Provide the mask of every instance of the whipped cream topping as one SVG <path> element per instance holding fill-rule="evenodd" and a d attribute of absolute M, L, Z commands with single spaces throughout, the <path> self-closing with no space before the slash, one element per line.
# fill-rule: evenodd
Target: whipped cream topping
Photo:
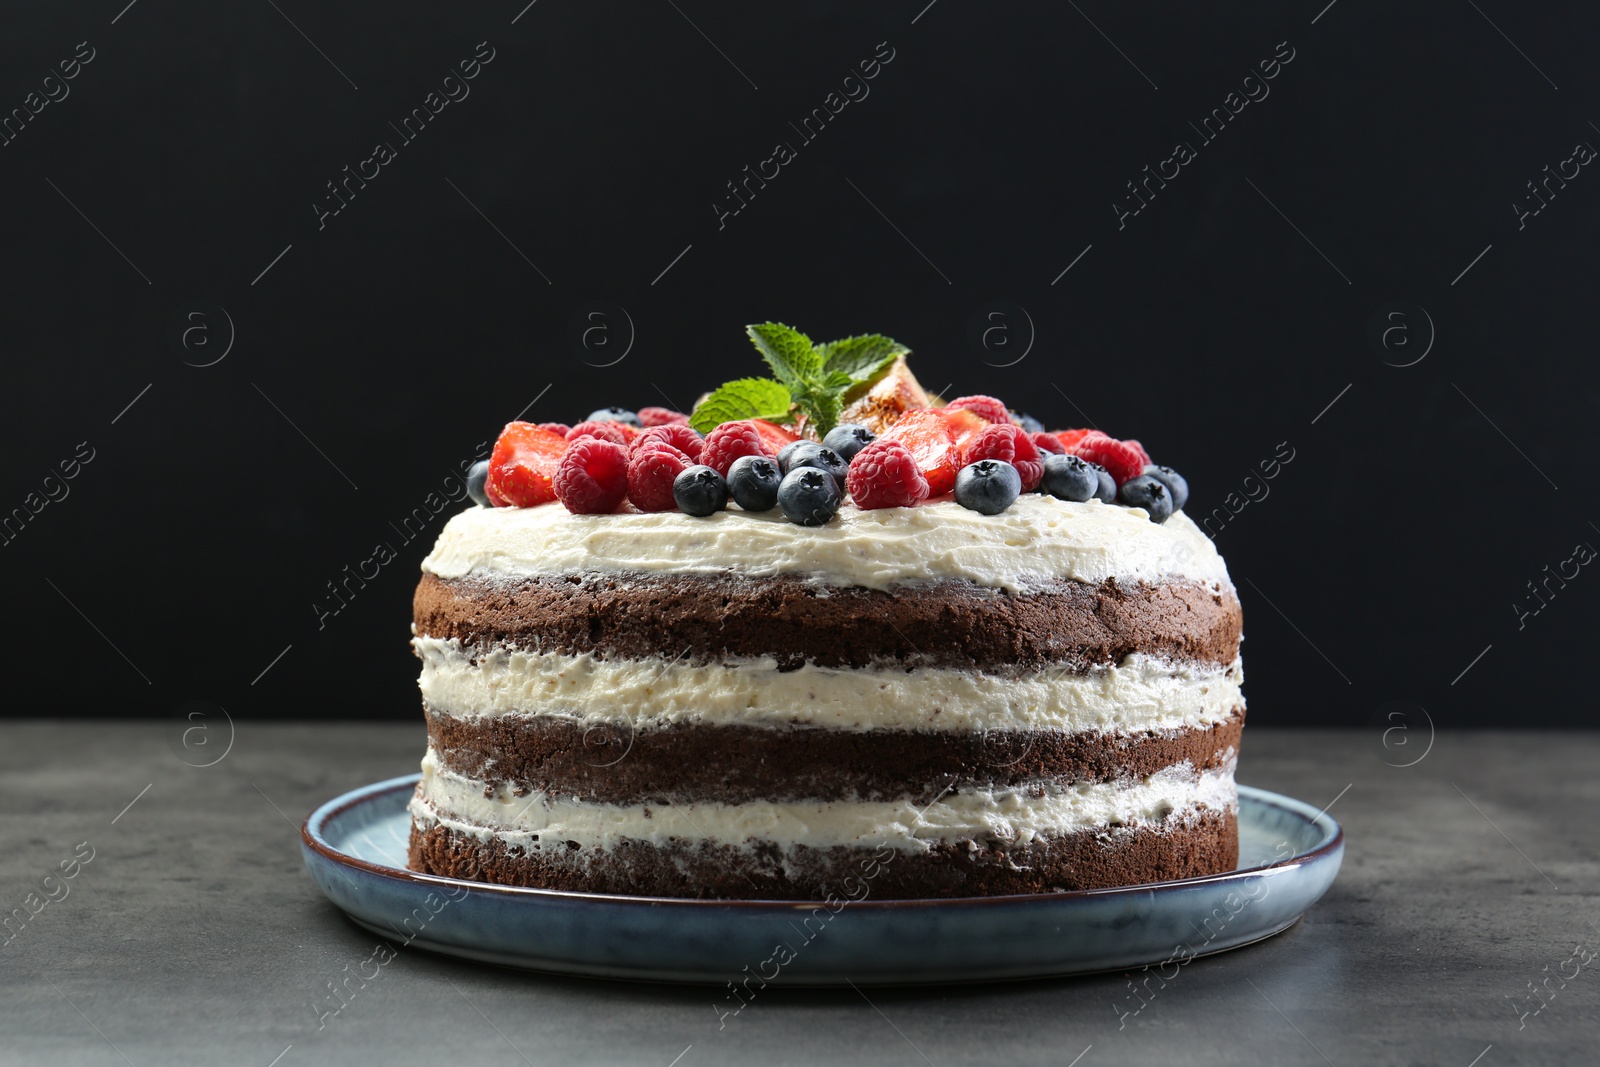
<path fill-rule="evenodd" d="M 1092 584 L 1111 578 L 1152 581 L 1183 577 L 1232 590 L 1225 565 L 1212 543 L 1182 512 L 1162 524 L 1151 523 L 1143 510 L 1095 502 L 1075 503 L 1040 494 L 1026 494 L 1000 515 L 985 516 L 947 500 L 909 508 L 863 510 L 846 504 L 832 523 L 807 529 L 785 521 L 779 512 L 749 513 L 734 508 L 702 518 L 675 512 L 576 515 L 556 503 L 527 509 L 474 507 L 451 518 L 422 568 L 441 578 L 547 575 L 598 571 L 672 574 L 802 575 L 833 584 L 883 589 L 907 582 L 955 578 L 1014 593 L 1040 588 L 1064 578 Z"/>
<path fill-rule="evenodd" d="M 1175 665 L 1144 655 L 1130 655 L 1117 665 L 1076 673 L 1064 667 L 990 672 L 948 668 L 829 668 L 810 664 L 783 672 L 771 657 L 694 666 L 668 659 L 601 659 L 592 654 L 569 654 L 464 646 L 456 639 L 418 637 L 412 641 L 423 663 L 419 686 L 429 707 L 460 719 L 529 715 L 560 717 L 585 725 L 624 724 L 637 730 L 678 723 L 778 728 L 794 724 L 848 731 L 895 730 L 984 731 L 988 730 L 1139 731 L 1203 727 L 1220 722 L 1243 705 L 1241 666 Z"/>
<path fill-rule="evenodd" d="M 517 798 L 506 785 L 489 786 L 441 767 L 431 748 L 422 763 L 423 778 L 409 810 L 425 824 L 435 821 L 480 838 L 496 837 L 511 845 L 564 852 L 569 840 L 587 848 L 610 848 L 627 839 L 659 846 L 706 841 L 741 846 L 776 844 L 781 847 L 890 846 L 903 851 L 924 851 L 932 841 L 993 838 L 1025 846 L 1039 836 L 1140 825 L 1162 827 L 1189 824 L 1200 808 L 1229 812 L 1237 810 L 1233 752 L 1224 767 L 1198 774 L 1187 761 L 1140 779 L 1020 789 L 978 789 L 950 792 L 928 805 L 904 801 L 816 801 L 616 805 L 579 801 L 537 792 Z"/>

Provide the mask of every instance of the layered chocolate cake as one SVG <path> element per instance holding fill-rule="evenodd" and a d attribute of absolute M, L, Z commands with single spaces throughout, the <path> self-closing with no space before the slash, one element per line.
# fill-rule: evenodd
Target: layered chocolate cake
<path fill-rule="evenodd" d="M 1135 884 L 1227 871 L 1237 863 L 1235 764 L 1243 723 L 1239 605 L 1221 557 L 1179 508 L 1188 489 L 1170 469 L 1149 467 L 1141 445 L 1083 431 L 1048 435 L 984 396 L 905 412 L 916 433 L 848 426 L 849 443 L 807 427 L 719 419 L 702 443 L 674 412 L 618 412 L 571 427 L 509 425 L 486 469 L 481 505 L 452 518 L 426 561 L 415 599 L 414 636 L 430 743 L 413 803 L 410 865 L 420 871 L 501 884 L 648 896 L 788 899 L 946 897 L 1045 892 Z M 948 427 L 948 448 L 929 447 L 933 421 Z M 951 469 L 954 491 L 932 495 L 943 464 Z"/>

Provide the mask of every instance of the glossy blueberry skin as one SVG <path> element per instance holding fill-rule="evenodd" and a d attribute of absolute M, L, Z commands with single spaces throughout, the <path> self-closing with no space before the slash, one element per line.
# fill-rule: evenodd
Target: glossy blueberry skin
<path fill-rule="evenodd" d="M 1012 411 L 1011 414 L 1021 428 L 1028 433 L 1045 432 L 1044 425 L 1037 419 L 1025 413 Z"/>
<path fill-rule="evenodd" d="M 778 490 L 778 504 L 789 521 L 806 526 L 823 525 L 833 518 L 843 500 L 843 492 L 834 477 L 818 467 L 805 466 L 795 468 L 785 475 Z"/>
<path fill-rule="evenodd" d="M 1052 454 L 1044 456 L 1044 473 L 1040 488 L 1061 499 L 1076 502 L 1085 502 L 1095 498 L 1100 491 L 1100 480 L 1096 465 L 1071 454 Z"/>
<path fill-rule="evenodd" d="M 601 422 L 615 422 L 624 423 L 636 427 L 642 427 L 641 421 L 636 413 L 620 407 L 614 406 L 597 410 L 589 414 L 584 421 Z"/>
<path fill-rule="evenodd" d="M 703 517 L 726 509 L 728 497 L 728 486 L 726 480 L 714 469 L 705 465 L 695 465 L 686 468 L 674 479 L 673 488 L 674 500 L 681 511 L 692 516 Z"/>
<path fill-rule="evenodd" d="M 489 466 L 489 462 L 485 460 L 479 460 L 470 467 L 466 475 L 466 485 L 469 496 L 478 505 L 484 507 L 492 506 L 485 489 Z"/>
<path fill-rule="evenodd" d="M 1012 464 L 997 460 L 981 460 L 964 467 L 958 474 L 955 489 L 956 502 L 967 509 L 988 515 L 998 514 L 1011 506 L 1021 493 L 1021 476 Z"/>
<path fill-rule="evenodd" d="M 1185 478 L 1170 467 L 1151 464 L 1144 467 L 1141 474 L 1156 478 L 1166 486 L 1171 496 L 1173 511 L 1175 512 L 1183 509 L 1189 497 L 1189 488 Z"/>
<path fill-rule="evenodd" d="M 730 467 L 727 479 L 728 487 L 734 501 L 745 511 L 762 512 L 770 510 L 777 505 L 779 488 L 782 478 L 777 462 L 769 457 L 749 455 L 736 459 Z"/>
<path fill-rule="evenodd" d="M 814 467 L 825 471 L 838 480 L 843 480 L 849 465 L 835 450 L 813 442 L 800 442 L 789 455 L 787 466 L 780 465 L 785 475 L 800 467 Z"/>
<path fill-rule="evenodd" d="M 876 435 L 866 427 L 859 424 L 841 423 L 833 428 L 823 439 L 822 444 L 837 453 L 847 464 L 868 444 L 876 439 Z"/>
<path fill-rule="evenodd" d="M 1163 482 L 1150 475 L 1141 475 L 1124 483 L 1118 494 L 1119 502 L 1125 505 L 1145 509 L 1153 522 L 1164 523 L 1173 513 L 1173 502 L 1171 493 Z"/>
<path fill-rule="evenodd" d="M 777 454 L 776 459 L 781 473 L 786 473 L 790 468 L 792 458 L 798 449 L 803 445 L 810 443 L 803 439 L 791 442 L 780 449 Z"/>
<path fill-rule="evenodd" d="M 1104 503 L 1110 504 L 1117 502 L 1117 487 L 1114 479 L 1107 470 L 1097 464 L 1088 464 L 1098 477 L 1099 487 L 1094 497 Z"/>

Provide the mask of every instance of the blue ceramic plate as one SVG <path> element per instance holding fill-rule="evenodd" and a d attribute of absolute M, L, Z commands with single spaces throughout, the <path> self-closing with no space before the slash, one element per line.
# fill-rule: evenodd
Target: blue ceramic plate
<path fill-rule="evenodd" d="M 1176 967 L 1188 959 L 1249 944 L 1287 929 L 1330 887 L 1341 865 L 1344 835 L 1336 821 L 1301 801 L 1240 785 L 1240 868 L 1228 874 L 1113 889 L 1002 897 L 812 903 L 749 900 L 711 901 L 602 895 L 495 886 L 411 872 L 405 868 L 409 821 L 406 807 L 418 774 L 366 786 L 330 801 L 309 815 L 302 829 L 303 861 L 323 892 L 355 921 L 390 942 L 505 965 L 573 975 L 682 982 L 779 981 L 786 985 L 887 984 L 962 982 L 1068 975 L 1160 964 Z"/>

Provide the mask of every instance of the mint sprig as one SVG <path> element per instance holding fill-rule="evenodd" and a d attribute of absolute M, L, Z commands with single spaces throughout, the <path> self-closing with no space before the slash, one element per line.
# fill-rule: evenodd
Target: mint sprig
<path fill-rule="evenodd" d="M 689 419 L 692 427 L 704 434 L 724 422 L 755 417 L 775 422 L 790 422 L 803 415 L 819 436 L 827 433 L 838 421 L 847 397 L 862 390 L 910 349 L 882 335 L 864 335 L 818 344 L 803 333 L 782 323 L 769 322 L 747 326 L 747 333 L 774 376 L 770 379 L 746 378 L 724 384 L 697 406 Z"/>

